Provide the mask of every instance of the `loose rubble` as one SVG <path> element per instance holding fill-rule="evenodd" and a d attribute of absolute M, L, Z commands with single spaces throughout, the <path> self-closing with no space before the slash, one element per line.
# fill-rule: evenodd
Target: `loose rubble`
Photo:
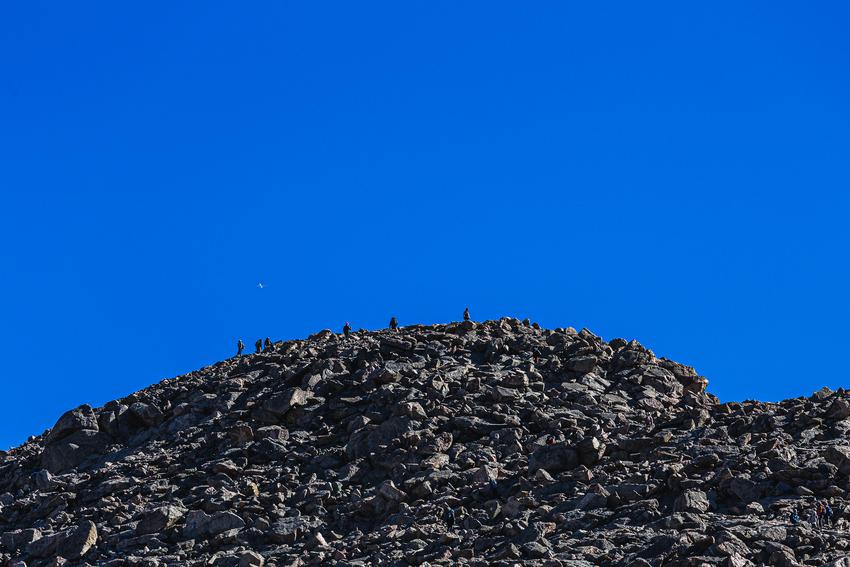
<path fill-rule="evenodd" d="M 326 330 L 302 340 L 274 344 L 270 352 L 236 357 L 161 383 L 96 409 L 85 405 L 65 413 L 51 430 L 0 456 L 0 565 L 39 567 L 66 565 L 145 566 L 383 565 L 700 566 L 849 566 L 850 394 L 823 389 L 809 397 L 776 402 L 723 403 L 705 391 L 707 381 L 690 367 L 659 357 L 633 340 L 604 341 L 587 330 L 542 329 L 528 321 L 506 320 L 403 327 L 396 331 L 352 332 L 348 339 Z M 816 501 L 828 501 L 835 513 L 834 525 L 821 528 L 789 519 L 794 508 L 811 509 Z"/>

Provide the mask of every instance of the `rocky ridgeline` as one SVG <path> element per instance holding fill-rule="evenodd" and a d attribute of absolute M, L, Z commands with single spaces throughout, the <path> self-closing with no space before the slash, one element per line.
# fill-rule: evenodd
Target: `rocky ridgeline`
<path fill-rule="evenodd" d="M 638 343 L 617 339 L 607 343 L 587 330 L 546 330 L 512 319 L 407 327 L 399 331 L 355 332 L 348 341 L 327 330 L 303 340 L 275 344 L 274 352 L 234 358 L 151 387 L 98 409 L 83 406 L 64 414 L 50 431 L 0 456 L 0 565 L 217 565 L 482 565 L 643 566 L 850 565 L 847 495 L 850 466 L 850 405 L 846 392 L 823 390 L 812 396 L 777 403 L 719 403 L 692 368 L 658 357 Z M 839 516 L 837 528 L 818 530 L 788 521 L 791 508 L 828 498 Z"/>

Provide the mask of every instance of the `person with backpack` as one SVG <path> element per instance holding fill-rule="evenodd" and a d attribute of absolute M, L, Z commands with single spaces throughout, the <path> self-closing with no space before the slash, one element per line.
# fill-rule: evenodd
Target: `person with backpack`
<path fill-rule="evenodd" d="M 470 316 L 469 309 L 470 308 L 466 307 L 463 314 L 463 320 L 466 322 L 470 321 Z"/>
<path fill-rule="evenodd" d="M 823 527 L 825 519 L 824 517 L 825 513 L 825 508 L 823 502 L 818 502 L 816 507 L 817 517 L 817 525 L 820 529 Z"/>
<path fill-rule="evenodd" d="M 824 507 L 824 516 L 825 524 L 829 527 L 833 527 L 834 521 L 834 513 L 829 503 L 830 502 L 825 502 Z"/>
<path fill-rule="evenodd" d="M 817 527 L 818 521 L 817 511 L 816 507 L 812 508 L 809 512 L 808 519 L 807 519 L 809 523 L 813 528 Z"/>
<path fill-rule="evenodd" d="M 344 339 L 348 339 L 350 337 L 351 327 L 349 322 L 346 322 L 343 328 Z"/>
<path fill-rule="evenodd" d="M 397 330 L 398 326 L 398 324 L 397 320 L 395 316 L 392 316 L 389 323 L 389 326 L 391 330 Z"/>
<path fill-rule="evenodd" d="M 237 343 L 237 356 L 241 356 L 245 346 L 243 342 L 240 337 Z"/>
<path fill-rule="evenodd" d="M 257 339 L 257 341 L 255 343 L 255 352 L 257 353 L 261 353 L 262 349 L 262 339 Z"/>
<path fill-rule="evenodd" d="M 266 337 L 264 343 L 263 352 L 271 352 L 273 348 L 273 345 L 269 337 Z"/>

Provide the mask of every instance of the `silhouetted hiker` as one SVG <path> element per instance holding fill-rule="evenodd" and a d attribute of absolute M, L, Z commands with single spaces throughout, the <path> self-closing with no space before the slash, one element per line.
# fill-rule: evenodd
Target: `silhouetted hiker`
<path fill-rule="evenodd" d="M 262 339 L 257 339 L 257 342 L 256 340 L 255 345 L 256 353 L 261 353 L 262 347 Z"/>
<path fill-rule="evenodd" d="M 470 316 L 469 309 L 468 307 L 464 309 L 463 317 L 464 321 L 470 321 Z"/>
<path fill-rule="evenodd" d="M 265 337 L 263 352 L 271 352 L 273 348 L 272 342 L 271 342 L 269 337 Z"/>
<path fill-rule="evenodd" d="M 239 339 L 237 343 L 237 356 L 241 356 L 245 346 L 241 339 Z"/>
<path fill-rule="evenodd" d="M 452 508 L 448 508 L 444 516 L 444 520 L 448 528 L 452 528 L 455 523 L 455 513 Z"/>
<path fill-rule="evenodd" d="M 344 338 L 348 339 L 350 335 L 351 327 L 349 322 L 346 322 L 343 328 Z"/>
<path fill-rule="evenodd" d="M 397 318 L 394 315 L 390 320 L 389 325 L 391 330 L 396 330 L 398 326 Z"/>

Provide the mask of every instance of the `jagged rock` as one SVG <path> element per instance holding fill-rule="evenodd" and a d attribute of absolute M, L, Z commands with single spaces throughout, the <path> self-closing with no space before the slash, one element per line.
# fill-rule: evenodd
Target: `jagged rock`
<path fill-rule="evenodd" d="M 238 567 L 263 567 L 265 563 L 263 556 L 258 553 L 254 551 L 245 551 L 240 555 Z"/>
<path fill-rule="evenodd" d="M 144 514 L 140 519 L 136 527 L 136 534 L 139 535 L 161 532 L 172 527 L 181 519 L 186 511 L 175 506 L 162 506 Z"/>
<path fill-rule="evenodd" d="M 678 512 L 706 512 L 709 508 L 709 502 L 705 493 L 698 490 L 688 490 L 676 499 L 674 506 L 674 510 Z"/>
<path fill-rule="evenodd" d="M 828 407 L 826 414 L 827 419 L 838 421 L 850 417 L 850 403 L 843 399 L 837 399 Z"/>
<path fill-rule="evenodd" d="M 93 545 L 97 542 L 98 534 L 95 524 L 90 521 L 85 521 L 77 527 L 37 539 L 28 545 L 26 549 L 27 555 L 38 558 L 44 558 L 57 555 L 67 559 L 78 559 L 85 555 Z"/>
<path fill-rule="evenodd" d="M 53 473 L 60 473 L 77 466 L 91 456 L 104 453 L 109 445 L 109 437 L 96 430 L 78 430 L 47 446 L 42 452 L 41 463 L 47 470 Z"/>
<path fill-rule="evenodd" d="M 840 446 L 829 446 L 826 451 L 825 457 L 827 461 L 837 466 L 840 472 L 845 475 L 850 475 L 850 447 Z"/>
<path fill-rule="evenodd" d="M 285 517 L 278 520 L 271 526 L 271 530 L 269 536 L 272 541 L 279 544 L 293 544 L 312 530 L 319 523 L 315 520 L 310 518 L 300 517 Z"/>
<path fill-rule="evenodd" d="M 85 404 L 63 414 L 51 430 L 46 439 L 46 443 L 53 443 L 75 432 L 82 430 L 88 430 L 99 431 L 97 418 L 91 406 Z"/>
<path fill-rule="evenodd" d="M 42 538 L 42 534 L 40 530 L 32 528 L 28 528 L 30 529 L 16 530 L 4 533 L 0 537 L 0 544 L 8 551 L 13 552 L 33 542 L 38 539 Z"/>
<path fill-rule="evenodd" d="M 225 511 L 210 515 L 200 510 L 193 510 L 187 514 L 186 521 L 183 531 L 183 536 L 187 539 L 214 536 L 230 530 L 237 530 L 245 527 L 245 522 L 237 515 L 232 512 Z"/>
<path fill-rule="evenodd" d="M 294 407 L 304 405 L 307 399 L 308 393 L 298 387 L 288 389 L 282 393 L 269 399 L 263 404 L 263 408 L 273 414 L 280 416 L 284 414 Z"/>
<path fill-rule="evenodd" d="M 529 472 L 533 473 L 540 469 L 544 469 L 550 473 L 555 473 L 572 469 L 579 465 L 579 456 L 577 451 L 563 443 L 540 446 L 530 455 L 528 462 L 528 466 Z"/>

